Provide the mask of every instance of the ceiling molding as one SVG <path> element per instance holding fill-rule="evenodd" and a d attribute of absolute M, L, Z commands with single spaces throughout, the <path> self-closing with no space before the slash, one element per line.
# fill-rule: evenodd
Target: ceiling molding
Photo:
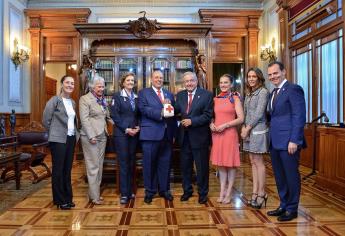
<path fill-rule="evenodd" d="M 262 8 L 262 0 L 211 0 L 213 1 L 205 0 L 167 0 L 163 1 L 159 0 L 28 0 L 28 8 L 47 8 L 80 7 L 141 7 L 145 8 L 156 7 L 186 7 L 215 8 L 220 8 L 224 7 L 229 8 L 260 9 Z"/>

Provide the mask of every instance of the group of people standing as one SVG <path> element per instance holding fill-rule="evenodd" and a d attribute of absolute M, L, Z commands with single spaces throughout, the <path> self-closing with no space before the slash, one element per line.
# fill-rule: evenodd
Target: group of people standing
<path fill-rule="evenodd" d="M 79 109 L 81 124 L 80 132 L 89 186 L 89 198 L 95 204 L 102 204 L 103 199 L 100 194 L 104 153 L 108 133 L 106 120 L 114 124 L 113 136 L 120 168 L 120 203 L 125 204 L 135 196 L 133 190 L 133 176 L 137 147 L 140 141 L 143 155 L 143 174 L 145 193 L 144 202 L 150 204 L 156 194 L 169 201 L 174 200 L 170 190 L 170 169 L 173 143 L 177 142 L 181 148 L 180 159 L 183 192 L 180 201 L 188 201 L 193 194 L 192 180 L 193 168 L 195 164 L 198 199 L 199 204 L 206 204 L 209 188 L 209 162 L 218 168 L 220 183 L 220 192 L 217 201 L 224 204 L 230 203 L 236 174 L 236 168 L 240 166 L 240 151 L 238 129 L 243 140 L 243 150 L 249 153 L 252 168 L 253 182 L 253 192 L 248 201 L 249 206 L 259 209 L 267 202 L 268 196 L 265 190 L 265 166 L 262 154 L 270 152 L 280 200 L 280 207 L 266 214 L 277 217 L 281 221 L 287 221 L 297 217 L 300 189 L 300 178 L 298 168 L 299 152 L 305 145 L 303 130 L 305 122 L 305 103 L 303 91 L 299 86 L 291 84 L 286 80 L 286 70 L 281 62 L 274 62 L 268 65 L 268 76 L 275 88 L 271 94 L 266 90 L 264 75 L 258 67 L 249 69 L 246 78 L 246 94 L 244 102 L 238 93 L 231 90 L 235 79 L 229 74 L 222 75 L 219 80 L 220 94 L 213 98 L 212 93 L 199 87 L 197 76 L 192 72 L 186 72 L 183 76 L 185 90 L 181 91 L 175 96 L 163 87 L 163 75 L 161 71 L 153 71 L 151 78 L 151 87 L 140 90 L 137 96 L 134 91 L 136 82 L 134 73 L 126 73 L 120 81 L 121 90 L 114 94 L 109 107 L 103 96 L 104 86 L 104 79 L 96 75 L 90 86 L 91 91 L 80 98 Z M 74 87 L 73 78 L 64 76 L 61 82 L 62 87 L 61 94 L 49 100 L 44 111 L 43 122 L 49 133 L 53 164 L 52 186 L 54 203 L 61 209 L 69 209 L 73 206 L 71 184 L 71 172 L 74 145 L 79 136 L 74 103 L 70 97 Z M 174 109 L 173 115 L 169 114 L 165 109 Z M 212 142 L 211 152 L 208 151 Z"/>

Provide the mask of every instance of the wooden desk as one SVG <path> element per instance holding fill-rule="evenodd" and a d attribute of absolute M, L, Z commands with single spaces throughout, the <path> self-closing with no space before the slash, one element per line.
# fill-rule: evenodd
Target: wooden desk
<path fill-rule="evenodd" d="M 4 167 L 5 168 L 9 166 L 14 165 L 15 169 L 16 189 L 19 190 L 20 188 L 20 176 L 19 165 L 19 161 L 20 153 L 12 153 L 7 152 L 3 153 L 0 153 L 0 168 Z"/>
<path fill-rule="evenodd" d="M 325 188 L 341 195 L 345 195 L 345 154 L 345 128 L 323 127 L 319 127 L 320 136 L 319 151 L 319 171 L 316 177 L 316 183 Z"/>

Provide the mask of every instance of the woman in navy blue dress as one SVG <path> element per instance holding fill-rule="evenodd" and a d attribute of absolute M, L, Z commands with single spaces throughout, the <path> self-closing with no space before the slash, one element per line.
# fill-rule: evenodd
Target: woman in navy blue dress
<path fill-rule="evenodd" d="M 139 129 L 138 122 L 137 97 L 133 90 L 135 86 L 135 77 L 134 73 L 128 72 L 120 79 L 120 87 L 123 89 L 113 95 L 111 107 L 111 116 L 114 122 L 114 130 L 113 134 L 114 138 L 114 144 L 120 169 L 120 191 L 121 195 L 120 202 L 122 204 L 127 204 L 130 199 L 135 197 L 132 190 L 133 182 L 133 176 L 138 138 Z"/>

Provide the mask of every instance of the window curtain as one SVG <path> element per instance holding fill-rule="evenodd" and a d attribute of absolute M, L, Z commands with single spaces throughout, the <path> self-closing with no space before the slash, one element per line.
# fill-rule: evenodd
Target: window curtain
<path fill-rule="evenodd" d="M 311 53 L 312 52 L 308 51 L 306 52 L 298 55 L 295 60 L 296 70 L 295 72 L 296 76 L 296 80 L 297 84 L 301 86 L 304 90 L 306 106 L 307 110 L 306 119 L 307 122 L 311 122 L 312 118 L 312 105 L 311 94 L 310 96 L 311 89 L 309 89 L 309 82 L 311 87 L 311 75 L 312 77 L 311 70 L 311 60 L 310 62 L 311 57 Z"/>
<path fill-rule="evenodd" d="M 339 62 L 337 57 L 338 51 L 337 44 L 337 40 L 334 40 L 321 46 L 321 87 L 322 85 L 321 92 L 322 103 L 321 105 L 322 111 L 326 112 L 327 116 L 329 117 L 330 123 L 338 123 L 337 114 L 338 102 L 337 97 L 338 93 L 337 89 L 338 85 L 338 64 Z"/>

